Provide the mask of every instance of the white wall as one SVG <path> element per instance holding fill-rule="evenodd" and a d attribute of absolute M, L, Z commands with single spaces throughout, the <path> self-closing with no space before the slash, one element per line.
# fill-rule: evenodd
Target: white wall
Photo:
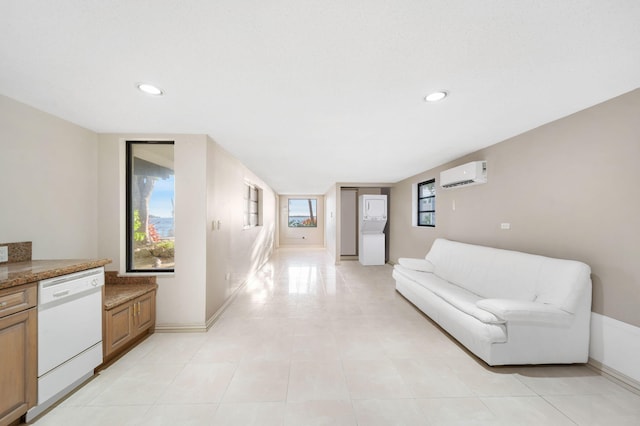
<path fill-rule="evenodd" d="M 334 260 L 337 260 L 336 244 L 337 228 L 339 221 L 337 217 L 338 208 L 337 199 L 339 195 L 337 191 L 337 185 L 332 185 L 330 189 L 324 194 L 325 200 L 325 245 L 327 250 Z"/>
<path fill-rule="evenodd" d="M 33 241 L 33 259 L 93 258 L 97 257 L 97 134 L 51 115 L 0 95 L 0 179 L 2 198 L 0 202 L 0 242 Z"/>
<path fill-rule="evenodd" d="M 125 195 L 125 161 L 124 148 L 126 140 L 159 140 L 174 141 L 175 189 L 175 275 L 158 275 L 157 328 L 203 328 L 205 323 L 206 263 L 206 181 L 207 137 L 203 135 L 145 135 L 133 134 L 127 135 L 99 134 L 100 174 L 99 183 L 100 195 L 98 220 L 100 224 L 99 256 L 112 258 L 114 262 L 107 266 L 107 270 L 125 271 L 124 258 Z"/>
<path fill-rule="evenodd" d="M 260 179 L 229 153 L 208 137 L 207 146 L 207 271 L 206 316 L 209 321 L 231 295 L 261 266 L 265 263 L 271 254 L 275 244 L 276 204 L 276 194 Z M 258 186 L 262 191 L 262 219 L 259 227 L 244 228 L 243 221 L 245 182 Z"/>

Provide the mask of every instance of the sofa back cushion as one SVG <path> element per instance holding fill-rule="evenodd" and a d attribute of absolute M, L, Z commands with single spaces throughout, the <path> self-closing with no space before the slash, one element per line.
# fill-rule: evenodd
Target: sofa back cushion
<path fill-rule="evenodd" d="M 580 262 L 552 258 L 519 252 L 456 242 L 438 238 L 425 258 L 434 264 L 434 273 L 444 279 L 485 298 L 498 298 L 540 302 L 553 304 L 572 313 L 575 302 L 585 287 L 585 272 L 590 292 L 590 271 L 588 266 Z"/>
<path fill-rule="evenodd" d="M 536 301 L 539 302 L 553 304 L 570 313 L 575 313 L 578 303 L 582 300 L 591 300 L 592 287 L 590 267 L 582 262 L 544 257 L 544 259 L 538 279 Z"/>

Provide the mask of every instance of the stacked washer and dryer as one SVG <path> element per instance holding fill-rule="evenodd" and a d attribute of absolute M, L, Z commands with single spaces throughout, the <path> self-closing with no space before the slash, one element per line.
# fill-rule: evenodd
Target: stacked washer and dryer
<path fill-rule="evenodd" d="M 359 262 L 363 265 L 385 265 L 385 237 L 384 230 L 387 220 L 387 195 L 361 195 L 359 198 Z"/>

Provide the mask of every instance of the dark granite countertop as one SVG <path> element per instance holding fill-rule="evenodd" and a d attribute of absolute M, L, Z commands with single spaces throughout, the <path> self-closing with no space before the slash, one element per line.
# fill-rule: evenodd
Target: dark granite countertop
<path fill-rule="evenodd" d="M 0 290 L 63 275 L 103 266 L 112 262 L 110 259 L 65 259 L 63 260 L 33 260 L 18 262 L 0 264 Z"/>

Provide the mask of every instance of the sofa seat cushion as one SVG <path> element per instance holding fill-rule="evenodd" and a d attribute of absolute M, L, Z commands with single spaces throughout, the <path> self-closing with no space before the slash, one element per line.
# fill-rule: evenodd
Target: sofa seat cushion
<path fill-rule="evenodd" d="M 484 299 L 476 302 L 477 307 L 491 313 L 497 317 L 507 321 L 511 321 L 532 324 L 541 324 L 561 326 L 567 326 L 572 322 L 574 315 L 548 304 L 537 302 L 531 302 L 502 299 Z"/>
<path fill-rule="evenodd" d="M 396 265 L 395 268 L 397 272 L 402 274 L 414 281 L 421 286 L 429 290 L 439 297 L 459 310 L 471 316 L 484 323 L 491 324 L 502 324 L 506 322 L 487 310 L 480 308 L 475 304 L 483 298 L 465 289 L 444 280 L 433 274 L 409 269 L 401 265 Z"/>
<path fill-rule="evenodd" d="M 408 269 L 425 272 L 434 272 L 434 265 L 426 259 L 410 258 L 398 258 L 398 264 Z"/>
<path fill-rule="evenodd" d="M 480 297 L 462 288 L 447 282 L 447 285 L 440 286 L 435 293 L 440 297 L 458 309 L 474 317 L 483 323 L 492 324 L 503 324 L 507 321 L 498 317 L 493 313 L 477 306 L 477 303 L 482 300 Z"/>

